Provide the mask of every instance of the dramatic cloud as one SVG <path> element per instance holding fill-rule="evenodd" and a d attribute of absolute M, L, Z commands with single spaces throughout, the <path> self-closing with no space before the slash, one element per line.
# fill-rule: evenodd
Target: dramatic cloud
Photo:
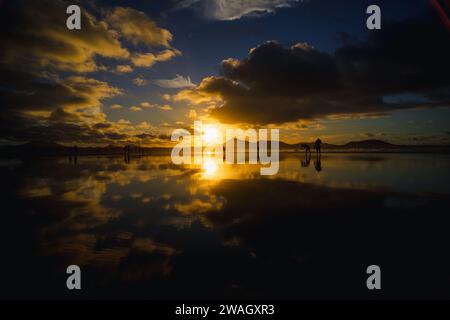
<path fill-rule="evenodd" d="M 44 140 L 67 143 L 101 144 L 119 142 L 131 143 L 138 141 L 137 135 L 149 129 L 120 122 L 110 122 L 102 109 L 104 100 L 123 94 L 123 90 L 84 74 L 88 72 L 107 70 L 104 66 L 97 62 L 101 59 L 112 66 L 110 70 L 119 73 L 129 73 L 134 70 L 130 64 L 150 66 L 159 61 L 166 61 L 182 53 L 170 46 L 172 36 L 169 31 L 158 27 L 141 12 L 126 8 L 116 8 L 90 13 L 84 9 L 96 10 L 96 6 L 82 6 L 82 30 L 68 30 L 66 26 L 66 9 L 70 2 L 63 0 L 44 0 L 39 2 L 23 0 L 2 3 L 0 14 L 0 41 L 2 45 L 0 52 L 0 104 L 2 109 L 0 114 L 1 134 L 3 140 L 23 141 L 30 140 Z M 132 45 L 145 46 L 147 52 L 153 49 L 159 53 L 154 54 L 152 63 L 134 63 L 141 53 L 133 52 Z M 147 81 L 139 76 L 135 82 L 139 85 L 144 85 Z M 113 104 L 110 109 L 122 109 L 121 105 Z M 123 42 L 129 42 L 128 47 L 124 47 Z"/>
<path fill-rule="evenodd" d="M 195 87 L 195 84 L 191 82 L 191 80 L 189 76 L 188 77 L 184 77 L 181 75 L 177 74 L 175 78 L 167 80 L 159 80 L 155 81 L 157 85 L 164 88 L 177 89 L 186 88 L 190 88 Z"/>
<path fill-rule="evenodd" d="M 450 106 L 450 81 L 447 70 L 450 70 L 450 44 L 447 32 L 442 26 L 428 21 L 415 20 L 393 23 L 385 22 L 382 30 L 370 33 L 367 41 L 351 44 L 345 44 L 333 54 L 322 52 L 305 43 L 300 43 L 288 48 L 274 41 L 267 42 L 251 50 L 247 58 L 242 60 L 228 59 L 221 62 L 222 77 L 207 77 L 194 89 L 183 90 L 173 97 L 174 101 L 185 100 L 193 104 L 215 104 L 215 108 L 211 109 L 211 115 L 224 122 L 261 124 L 290 122 L 302 119 L 311 119 L 329 116 L 356 114 L 384 114 L 392 110 L 419 107 Z"/>
<path fill-rule="evenodd" d="M 106 12 L 106 20 L 99 20 L 82 8 L 82 17 L 83 25 L 82 32 L 76 32 L 67 29 L 65 12 L 69 2 L 62 0 L 44 0 L 38 3 L 34 1 L 8 2 L 3 4 L 0 14 L 0 21 L 2 50 L 0 50 L 0 64 L 19 66 L 28 71 L 45 67 L 50 71 L 54 69 L 58 70 L 78 72 L 90 72 L 100 70 L 104 68 L 96 63 L 97 56 L 122 60 L 131 60 L 135 66 L 151 66 L 157 62 L 167 61 L 182 53 L 171 47 L 172 34 L 168 30 L 160 28 L 142 12 L 129 8 L 123 8 L 119 7 Z M 138 53 L 130 53 L 128 49 L 121 44 L 123 38 L 135 45 L 143 44 L 150 48 L 159 47 L 165 49 L 156 54 L 150 53 L 146 55 Z M 130 67 L 122 64 L 116 67 L 117 72 L 130 72 Z"/>
<path fill-rule="evenodd" d="M 94 60 L 95 55 L 111 58 L 128 58 L 129 54 L 128 50 L 121 45 L 118 33 L 108 27 L 106 23 L 97 21 L 95 17 L 82 9 L 83 32 L 73 32 L 67 29 L 65 20 L 67 16 L 65 12 L 67 7 L 67 2 L 55 0 L 53 1 L 45 0 L 38 2 L 34 1 L 8 2 L 3 4 L 0 14 L 0 27 L 2 31 L 0 38 L 2 45 L 0 52 L 0 63 L 21 65 L 25 68 L 45 67 L 47 66 L 65 70 L 80 72 L 94 71 L 98 68 Z"/>
<path fill-rule="evenodd" d="M 199 10 L 208 18 L 220 20 L 235 20 L 247 15 L 257 16 L 274 12 L 277 8 L 288 7 L 300 1 L 298 0 L 248 0 L 244 1 L 240 0 L 182 0 L 177 7 L 179 9 L 193 7 L 194 9 Z"/>
<path fill-rule="evenodd" d="M 173 37 L 171 33 L 167 30 L 159 27 L 142 12 L 131 8 L 117 7 L 108 13 L 106 20 L 108 22 L 121 32 L 126 39 L 135 45 L 143 44 L 149 47 L 160 46 L 170 48 L 170 43 Z"/>

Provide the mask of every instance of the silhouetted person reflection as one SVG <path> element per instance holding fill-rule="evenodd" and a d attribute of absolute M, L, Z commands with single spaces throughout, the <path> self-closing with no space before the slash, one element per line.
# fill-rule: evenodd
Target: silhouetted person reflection
<path fill-rule="evenodd" d="M 77 164 L 78 149 L 77 145 L 74 145 L 72 148 L 71 152 L 69 156 L 69 162 L 72 163 Z"/>
<path fill-rule="evenodd" d="M 308 167 L 310 165 L 311 157 L 311 153 L 309 145 L 306 144 L 302 144 L 301 147 L 303 149 L 305 149 L 305 160 L 302 160 L 301 162 L 301 166 L 304 167 Z"/>
<path fill-rule="evenodd" d="M 316 156 L 316 160 L 314 161 L 314 165 L 317 172 L 318 172 L 322 171 L 321 158 L 321 154 L 318 152 Z"/>
<path fill-rule="evenodd" d="M 316 143 L 314 143 L 317 155 L 321 154 L 321 148 L 322 142 L 320 138 L 319 138 L 314 142 Z"/>
<path fill-rule="evenodd" d="M 123 150 L 124 150 L 124 161 L 127 163 L 131 162 L 130 161 L 130 157 L 131 149 L 130 145 L 126 145 Z"/>

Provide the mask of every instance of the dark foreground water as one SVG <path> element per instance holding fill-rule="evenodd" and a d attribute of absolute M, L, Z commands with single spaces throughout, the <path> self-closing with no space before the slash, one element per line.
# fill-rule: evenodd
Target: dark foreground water
<path fill-rule="evenodd" d="M 201 167 L 174 166 L 168 156 L 133 158 L 127 163 L 120 157 L 79 157 L 75 163 L 67 158 L 29 159 L 0 159 L 2 206 L 0 212 L 1 298 L 147 298 L 151 299 L 224 298 L 450 298 L 450 155 L 390 154 L 345 154 L 323 155 L 319 164 L 314 158 L 308 165 L 300 155 L 291 154 L 281 157 L 279 175 L 261 178 L 257 165 L 219 165 L 208 161 Z M 66 266 L 78 264 L 82 270 L 82 291 L 76 292 L 66 290 Z M 380 265 L 382 273 L 382 291 L 369 292 L 366 287 L 366 267 L 372 264 Z"/>

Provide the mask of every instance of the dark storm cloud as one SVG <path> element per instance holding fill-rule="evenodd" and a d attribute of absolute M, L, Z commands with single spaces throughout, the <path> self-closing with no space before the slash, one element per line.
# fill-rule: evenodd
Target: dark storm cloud
<path fill-rule="evenodd" d="M 285 48 L 277 42 L 270 41 L 251 50 L 247 59 L 243 61 L 229 60 L 222 61 L 222 72 L 224 76 L 230 79 L 243 82 L 248 85 L 251 89 L 261 91 L 270 90 L 284 97 L 300 97 L 334 89 L 338 86 L 338 74 L 336 64 L 332 56 L 328 54 L 320 52 L 309 45 L 300 43 L 295 45 L 290 48 Z"/>
<path fill-rule="evenodd" d="M 417 20 L 386 23 L 381 31 L 369 33 L 368 41 L 360 44 L 343 46 L 337 50 L 335 55 L 345 82 L 349 82 L 353 87 L 371 94 L 395 94 L 412 92 L 425 95 L 430 98 L 441 99 L 448 103 L 450 96 L 448 70 L 450 70 L 450 40 L 448 32 L 437 21 Z"/>
<path fill-rule="evenodd" d="M 267 42 L 251 50 L 247 58 L 242 60 L 228 59 L 223 61 L 221 67 L 222 77 L 209 77 L 204 79 L 195 90 L 186 90 L 178 95 L 178 99 L 185 99 L 195 103 L 219 97 L 223 100 L 223 106 L 212 110 L 212 115 L 223 122 L 278 123 L 342 114 L 383 113 L 394 110 L 417 107 L 450 106 L 450 78 L 448 74 L 450 67 L 450 43 L 447 31 L 440 24 L 421 19 L 399 22 L 385 23 L 382 30 L 370 33 L 367 41 L 355 43 L 354 41 L 345 43 L 332 54 L 322 52 L 303 42 L 288 48 L 274 41 Z"/>

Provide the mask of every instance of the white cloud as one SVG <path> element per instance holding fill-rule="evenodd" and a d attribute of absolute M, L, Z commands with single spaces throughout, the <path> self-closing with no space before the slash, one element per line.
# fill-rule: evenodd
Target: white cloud
<path fill-rule="evenodd" d="M 238 19 L 244 16 L 254 14 L 259 15 L 273 12 L 278 8 L 285 7 L 289 7 L 298 2 L 304 0 L 224 0 L 183 0 L 176 6 L 180 9 L 190 7 L 194 7 L 201 10 L 206 17 L 218 20 L 233 20 Z"/>
<path fill-rule="evenodd" d="M 177 74 L 175 78 L 166 80 L 156 80 L 155 83 L 159 86 L 165 88 L 176 89 L 187 88 L 191 88 L 196 86 L 193 82 L 192 84 L 190 77 L 184 77 L 181 75 Z"/>

